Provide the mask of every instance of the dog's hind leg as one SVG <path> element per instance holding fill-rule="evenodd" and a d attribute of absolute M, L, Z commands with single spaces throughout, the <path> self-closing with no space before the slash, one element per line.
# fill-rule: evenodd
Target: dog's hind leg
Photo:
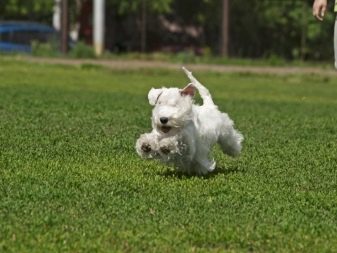
<path fill-rule="evenodd" d="M 199 92 L 200 95 L 203 100 L 203 104 L 209 106 L 215 106 L 211 95 L 208 89 L 201 84 L 192 74 L 193 73 L 189 71 L 184 67 L 182 67 L 182 68 L 193 85 Z"/>
<path fill-rule="evenodd" d="M 216 163 L 209 153 L 210 148 L 209 146 L 205 144 L 200 143 L 196 146 L 198 146 L 198 150 L 197 151 L 194 158 L 194 163 L 195 167 L 194 170 L 199 174 L 206 174 L 214 170 L 216 165 Z"/>
<path fill-rule="evenodd" d="M 225 133 L 221 134 L 218 139 L 218 143 L 224 153 L 234 157 L 238 156 L 240 154 L 242 147 L 243 135 L 237 131 L 233 128 L 228 128 L 230 129 L 226 129 Z"/>
<path fill-rule="evenodd" d="M 196 161 L 194 169 L 197 174 L 200 174 L 204 175 L 210 172 L 214 171 L 215 167 L 216 167 L 216 163 L 213 159 L 211 160 L 210 160 L 206 158 L 198 158 Z"/>

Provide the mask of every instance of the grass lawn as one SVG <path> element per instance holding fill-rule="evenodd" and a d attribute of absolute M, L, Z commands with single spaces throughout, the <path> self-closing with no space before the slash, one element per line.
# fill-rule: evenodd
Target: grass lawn
<path fill-rule="evenodd" d="M 226 157 L 216 148 L 214 154 L 218 163 L 217 172 L 207 177 L 189 177 L 176 174 L 173 170 L 153 161 L 142 160 L 135 154 L 134 143 L 140 134 L 150 129 L 150 107 L 146 99 L 148 90 L 152 87 L 176 85 L 184 86 L 188 81 L 182 72 L 152 70 L 115 72 L 89 65 L 78 67 L 42 65 L 17 62 L 8 58 L 0 60 L 0 252 L 249 252 L 337 252 L 337 78 L 309 75 L 276 76 L 241 74 L 194 73 L 211 91 L 217 104 L 235 120 L 237 128 L 245 135 L 243 155 L 237 159 Z"/>

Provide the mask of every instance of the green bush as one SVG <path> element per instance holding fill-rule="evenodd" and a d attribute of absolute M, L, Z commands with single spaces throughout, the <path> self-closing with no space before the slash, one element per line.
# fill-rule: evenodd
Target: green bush
<path fill-rule="evenodd" d="M 33 41 L 31 44 L 32 51 L 32 55 L 36 56 L 53 57 L 58 56 L 59 54 L 56 43 L 52 42 L 45 43 L 41 43 L 37 41 Z"/>
<path fill-rule="evenodd" d="M 69 55 L 70 56 L 76 58 L 93 58 L 95 57 L 95 53 L 93 48 L 90 46 L 89 46 L 83 42 L 79 41 L 81 42 L 76 43 L 74 47 L 70 50 Z"/>

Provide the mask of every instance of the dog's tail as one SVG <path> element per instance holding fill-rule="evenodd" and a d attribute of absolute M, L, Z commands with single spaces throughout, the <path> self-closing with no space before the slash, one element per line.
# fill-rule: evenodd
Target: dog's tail
<path fill-rule="evenodd" d="M 183 71 L 185 72 L 187 76 L 190 80 L 193 85 L 198 90 L 200 95 L 203 100 L 204 105 L 213 106 L 214 106 L 214 103 L 211 95 L 207 88 L 202 85 L 192 74 L 193 73 L 189 71 L 184 67 L 182 67 Z"/>

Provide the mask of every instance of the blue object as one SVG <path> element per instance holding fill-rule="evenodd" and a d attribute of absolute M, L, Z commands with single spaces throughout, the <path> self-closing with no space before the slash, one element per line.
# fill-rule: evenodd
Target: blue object
<path fill-rule="evenodd" d="M 42 43 L 46 43 L 56 38 L 56 31 L 51 27 L 47 25 L 42 24 L 33 22 L 16 22 L 0 22 L 0 51 L 5 52 L 20 52 L 31 53 L 32 49 L 30 44 L 35 41 Z"/>

